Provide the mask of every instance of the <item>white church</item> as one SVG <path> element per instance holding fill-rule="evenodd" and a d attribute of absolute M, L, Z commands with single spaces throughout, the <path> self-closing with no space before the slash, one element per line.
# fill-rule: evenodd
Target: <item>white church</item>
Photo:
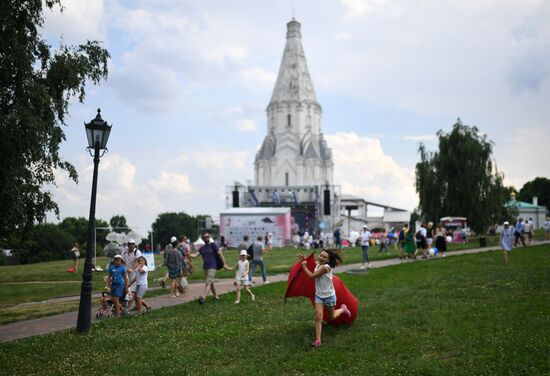
<path fill-rule="evenodd" d="M 384 228 L 409 222 L 410 212 L 366 201 L 360 198 L 341 194 L 339 185 L 333 183 L 333 162 L 331 150 L 323 136 L 321 128 L 322 108 L 317 99 L 301 41 L 301 24 L 293 18 L 287 25 L 286 42 L 278 75 L 271 98 L 266 110 L 267 116 L 267 133 L 260 149 L 256 155 L 254 164 L 255 178 L 254 185 L 244 185 L 237 182 L 232 186 L 226 187 L 226 207 L 240 208 L 261 207 L 290 207 L 292 216 L 301 231 L 308 230 L 309 233 L 334 231 L 335 227 L 340 227 L 343 234 L 359 230 L 367 221 L 371 228 L 376 227 Z M 367 205 L 373 205 L 384 209 L 383 217 L 367 218 Z"/>

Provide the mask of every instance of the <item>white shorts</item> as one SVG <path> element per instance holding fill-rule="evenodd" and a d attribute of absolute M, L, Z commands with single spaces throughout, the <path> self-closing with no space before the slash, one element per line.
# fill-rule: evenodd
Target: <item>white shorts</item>
<path fill-rule="evenodd" d="M 136 287 L 136 295 L 141 298 L 143 297 L 148 288 L 148 285 L 140 285 Z"/>

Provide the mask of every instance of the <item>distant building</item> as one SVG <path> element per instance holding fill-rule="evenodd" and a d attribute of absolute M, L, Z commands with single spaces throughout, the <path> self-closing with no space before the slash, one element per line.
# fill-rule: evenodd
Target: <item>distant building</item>
<path fill-rule="evenodd" d="M 517 201 L 514 193 L 511 193 L 511 199 L 504 206 L 508 208 L 512 208 L 517 210 L 517 218 L 521 218 L 526 219 L 532 218 L 534 227 L 535 229 L 542 228 L 544 224 L 547 211 L 546 207 L 538 205 L 538 197 L 533 197 L 532 203 L 525 202 L 521 201 Z"/>
<path fill-rule="evenodd" d="M 392 224 L 408 223 L 411 213 L 407 211 L 369 202 L 359 198 L 356 206 L 360 212 L 351 219 L 349 215 L 350 211 L 344 208 L 344 199 L 340 192 L 340 186 L 333 184 L 333 157 L 321 130 L 322 107 L 317 99 L 301 41 L 301 24 L 293 18 L 287 25 L 286 42 L 278 75 L 270 101 L 266 109 L 267 119 L 267 134 L 254 160 L 255 179 L 253 184 L 244 185 L 238 182 L 226 187 L 226 207 L 291 207 L 291 218 L 301 231 L 307 231 L 314 235 L 319 232 L 332 233 L 336 227 L 342 227 L 342 236 L 347 236 L 351 230 L 357 231 L 370 220 L 366 216 L 368 204 L 384 208 L 384 216 L 380 218 L 373 218 L 377 226 L 388 229 Z M 342 226 L 344 221 L 348 221 L 348 226 Z"/>

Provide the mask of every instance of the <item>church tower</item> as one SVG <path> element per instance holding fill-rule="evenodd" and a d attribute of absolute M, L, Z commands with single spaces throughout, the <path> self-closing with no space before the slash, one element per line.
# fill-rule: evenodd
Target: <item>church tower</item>
<path fill-rule="evenodd" d="M 255 163 L 255 186 L 319 186 L 332 185 L 333 162 L 331 150 L 328 146 L 321 132 L 321 119 L 322 111 L 321 106 L 317 100 L 301 41 L 301 24 L 293 18 L 287 25 L 286 42 L 276 83 L 269 103 L 266 110 L 267 114 L 267 134 L 260 149 L 256 154 Z"/>

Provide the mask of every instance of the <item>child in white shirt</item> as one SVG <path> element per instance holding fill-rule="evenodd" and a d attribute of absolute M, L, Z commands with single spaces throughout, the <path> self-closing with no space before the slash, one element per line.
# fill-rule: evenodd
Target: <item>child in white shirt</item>
<path fill-rule="evenodd" d="M 235 304 L 240 304 L 241 290 L 244 288 L 250 295 L 252 302 L 256 299 L 250 288 L 250 282 L 248 281 L 249 267 L 249 262 L 247 259 L 248 254 L 247 250 L 243 249 L 240 253 L 238 262 L 232 267 L 227 267 L 226 270 L 236 270 L 234 284 L 236 288 L 236 299 Z"/>

